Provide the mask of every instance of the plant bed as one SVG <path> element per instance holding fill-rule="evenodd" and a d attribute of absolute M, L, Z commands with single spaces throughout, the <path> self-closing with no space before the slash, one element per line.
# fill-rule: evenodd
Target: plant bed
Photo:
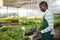
<path fill-rule="evenodd" d="M 19 19 L 12 18 L 8 19 L 10 18 L 4 19 L 6 18 L 3 19 L 2 17 L 0 20 L 0 24 L 4 26 L 14 25 L 18 25 L 19 23 Z"/>
<path fill-rule="evenodd" d="M 19 25 L 19 23 L 8 23 L 4 24 L 1 25 L 5 26 L 9 26 L 10 24 L 10 26 Z"/>

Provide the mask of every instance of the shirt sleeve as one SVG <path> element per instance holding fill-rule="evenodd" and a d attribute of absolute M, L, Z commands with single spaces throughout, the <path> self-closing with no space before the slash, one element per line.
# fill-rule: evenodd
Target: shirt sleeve
<path fill-rule="evenodd" d="M 46 15 L 45 18 L 46 19 L 48 23 L 48 27 L 42 30 L 41 29 L 41 33 L 45 33 L 51 31 L 53 29 L 54 19 L 54 15 L 50 13 Z"/>

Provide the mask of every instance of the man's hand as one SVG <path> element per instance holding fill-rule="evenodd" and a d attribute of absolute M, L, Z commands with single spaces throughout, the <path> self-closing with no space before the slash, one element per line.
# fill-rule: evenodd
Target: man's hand
<path fill-rule="evenodd" d="M 36 33 L 41 34 L 41 31 L 39 29 L 35 31 L 38 32 Z"/>

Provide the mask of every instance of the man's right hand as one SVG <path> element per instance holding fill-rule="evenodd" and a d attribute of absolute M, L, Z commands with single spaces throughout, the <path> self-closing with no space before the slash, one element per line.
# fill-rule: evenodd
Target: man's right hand
<path fill-rule="evenodd" d="M 41 31 L 39 29 L 35 31 L 38 32 L 36 33 L 41 34 Z"/>

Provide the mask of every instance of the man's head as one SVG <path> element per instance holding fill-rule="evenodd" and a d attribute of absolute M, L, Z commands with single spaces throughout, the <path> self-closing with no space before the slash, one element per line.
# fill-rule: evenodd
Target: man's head
<path fill-rule="evenodd" d="M 43 1 L 39 4 L 39 6 L 42 12 L 44 12 L 48 9 L 48 5 L 47 2 Z"/>

